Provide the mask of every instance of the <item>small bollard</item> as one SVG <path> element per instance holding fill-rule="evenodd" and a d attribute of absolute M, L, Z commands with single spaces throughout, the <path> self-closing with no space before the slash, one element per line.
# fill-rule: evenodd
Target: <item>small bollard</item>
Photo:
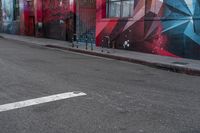
<path fill-rule="evenodd" d="M 78 39 L 79 39 L 77 35 L 76 38 L 76 45 L 77 43 L 76 48 L 78 48 Z"/>
<path fill-rule="evenodd" d="M 101 46 L 103 49 L 104 45 L 103 47 L 104 40 L 102 40 Z"/>
<path fill-rule="evenodd" d="M 88 48 L 88 39 L 86 34 L 85 38 L 86 44 L 86 51 Z"/>
<path fill-rule="evenodd" d="M 102 47 L 101 52 L 105 52 L 103 50 L 103 44 L 104 40 L 102 40 L 101 47 L 101 49 Z"/>
<path fill-rule="evenodd" d="M 91 37 L 91 50 L 93 50 L 93 39 Z"/>
<path fill-rule="evenodd" d="M 74 44 L 74 37 L 72 37 L 72 47 L 76 46 Z"/>

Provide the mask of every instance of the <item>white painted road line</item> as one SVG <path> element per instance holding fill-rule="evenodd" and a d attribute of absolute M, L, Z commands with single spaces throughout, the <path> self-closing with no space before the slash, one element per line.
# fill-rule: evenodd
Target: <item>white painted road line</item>
<path fill-rule="evenodd" d="M 86 93 L 80 92 L 68 92 L 66 93 L 58 94 L 44 97 L 33 99 L 23 101 L 12 103 L 1 105 L 0 106 L 0 112 L 1 112 L 17 109 L 26 107 L 40 104 L 51 102 L 55 101 L 62 100 L 70 98 L 82 96 L 87 95 Z"/>

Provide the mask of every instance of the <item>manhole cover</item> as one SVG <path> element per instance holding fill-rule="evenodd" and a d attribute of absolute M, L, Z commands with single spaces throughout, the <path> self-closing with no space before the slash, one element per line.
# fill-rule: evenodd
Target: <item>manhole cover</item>
<path fill-rule="evenodd" d="M 188 64 L 190 63 L 182 62 L 172 62 L 172 64 L 181 65 L 183 66 Z"/>

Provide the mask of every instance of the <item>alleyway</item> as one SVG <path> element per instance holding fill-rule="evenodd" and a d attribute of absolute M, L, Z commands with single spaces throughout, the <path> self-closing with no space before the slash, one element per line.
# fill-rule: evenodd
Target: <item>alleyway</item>
<path fill-rule="evenodd" d="M 16 109 L 0 112 L 0 132 L 3 133 L 199 133 L 200 131 L 200 89 L 199 85 L 200 81 L 199 77 L 165 71 L 144 66 L 120 61 L 84 55 L 66 51 L 61 51 L 27 44 L 22 42 L 18 42 L 0 39 L 0 105 L 58 94 L 69 92 L 82 92 L 86 94 L 85 96 L 77 97 Z"/>

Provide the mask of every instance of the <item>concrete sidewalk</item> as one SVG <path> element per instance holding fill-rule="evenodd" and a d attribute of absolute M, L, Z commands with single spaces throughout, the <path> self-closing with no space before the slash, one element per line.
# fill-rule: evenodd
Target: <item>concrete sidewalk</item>
<path fill-rule="evenodd" d="M 145 65 L 158 68 L 161 69 L 165 69 L 170 71 L 188 74 L 192 75 L 196 75 L 200 76 L 200 62 L 199 60 L 195 60 L 180 58 L 168 57 L 150 54 L 143 53 L 130 51 L 114 49 L 108 49 L 104 48 L 104 49 L 97 47 L 93 46 L 93 50 L 91 50 L 91 46 L 89 43 L 86 51 L 86 49 L 85 44 L 74 45 L 76 46 L 72 48 L 72 43 L 68 43 L 70 42 L 56 40 L 43 38 L 38 38 L 25 36 L 13 35 L 8 34 L 0 33 L 0 37 L 5 38 L 3 39 L 8 39 L 30 43 L 37 45 L 46 47 L 55 48 L 72 51 L 82 53 L 98 56 L 110 58 L 120 60 L 136 63 Z"/>

